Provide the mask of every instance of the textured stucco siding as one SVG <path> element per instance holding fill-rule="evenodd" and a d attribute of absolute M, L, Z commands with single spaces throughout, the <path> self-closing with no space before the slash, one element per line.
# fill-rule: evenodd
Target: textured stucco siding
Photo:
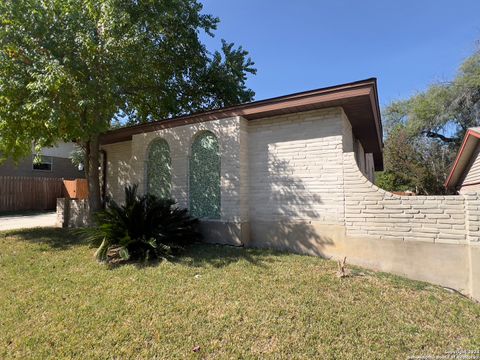
<path fill-rule="evenodd" d="M 333 109 L 310 112 L 253 121 L 249 124 L 249 152 L 248 156 L 249 172 L 249 212 L 251 220 L 320 220 L 329 224 L 342 224 L 344 215 L 342 164 L 342 124 L 340 120 L 342 109 Z"/>

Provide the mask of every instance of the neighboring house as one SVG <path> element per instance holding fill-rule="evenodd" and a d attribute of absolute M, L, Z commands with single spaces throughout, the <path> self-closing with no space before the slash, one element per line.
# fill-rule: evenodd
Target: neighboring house
<path fill-rule="evenodd" d="M 0 176 L 42 177 L 72 179 L 85 178 L 84 171 L 73 165 L 70 156 L 75 147 L 75 143 L 59 143 L 56 147 L 48 148 L 43 148 L 41 152 L 40 162 L 34 162 L 35 155 L 34 154 L 22 160 L 16 165 L 12 160 L 8 160 L 0 166 Z"/>
<path fill-rule="evenodd" d="M 112 130 L 101 136 L 106 182 L 105 193 L 121 203 L 124 199 L 124 186 L 137 183 L 140 191 L 173 198 L 200 220 L 201 230 L 206 241 L 237 245 L 283 249 L 303 253 L 338 258 L 347 257 L 350 263 L 391 272 L 457 289 L 480 300 L 480 199 L 479 195 L 425 196 L 399 196 L 380 189 L 372 183 L 374 170 L 383 170 L 382 131 L 376 80 L 369 79 L 356 82 L 264 100 L 197 114 Z"/>
<path fill-rule="evenodd" d="M 445 186 L 449 189 L 454 190 L 461 194 L 473 192 L 480 192 L 480 127 L 476 127 L 474 128 L 469 128 L 465 136 L 459 152 L 449 175 L 446 181 Z"/>

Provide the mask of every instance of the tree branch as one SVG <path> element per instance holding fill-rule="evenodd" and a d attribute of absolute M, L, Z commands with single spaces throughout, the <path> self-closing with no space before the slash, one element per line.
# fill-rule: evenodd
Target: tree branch
<path fill-rule="evenodd" d="M 443 135 L 429 130 L 424 130 L 426 131 L 422 131 L 422 134 L 430 138 L 435 138 L 439 139 L 444 142 L 448 143 L 455 142 L 455 139 L 453 138 L 447 137 Z"/>

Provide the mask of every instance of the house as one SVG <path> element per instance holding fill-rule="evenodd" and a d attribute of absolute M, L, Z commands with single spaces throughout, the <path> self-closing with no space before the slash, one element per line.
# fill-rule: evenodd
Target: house
<path fill-rule="evenodd" d="M 8 160 L 1 165 L 0 166 L 0 176 L 42 177 L 71 179 L 84 178 L 84 171 L 73 165 L 70 157 L 75 148 L 75 143 L 63 143 L 63 142 L 54 147 L 41 149 L 40 161 L 34 161 L 36 155 L 32 152 L 30 156 L 22 160 L 16 165 L 12 160 Z"/>
<path fill-rule="evenodd" d="M 207 238 L 215 242 L 226 242 L 237 245 L 262 242 L 268 232 L 273 242 L 289 231 L 289 237 L 309 239 L 308 230 L 297 222 L 306 220 L 313 226 L 327 229 L 329 233 L 343 224 L 345 207 L 344 168 L 344 152 L 351 151 L 364 175 L 373 182 L 374 170 L 382 170 L 382 130 L 375 79 L 299 93 L 198 114 L 113 130 L 102 136 L 101 141 L 106 154 L 107 196 L 122 202 L 124 185 L 138 182 L 140 191 L 174 198 L 180 206 L 190 209 L 192 215 L 201 218 Z"/>
<path fill-rule="evenodd" d="M 307 254 L 338 258 L 348 257 L 348 262 L 454 288 L 480 299 L 480 199 L 479 195 L 425 196 L 401 196 L 384 191 L 373 184 L 374 172 L 383 168 L 381 119 L 375 78 L 359 81 L 186 116 L 112 130 L 101 136 L 106 181 L 105 194 L 122 203 L 125 185 L 137 183 L 140 191 L 176 199 L 180 207 L 188 208 L 192 215 L 199 218 L 204 238 L 209 242 L 280 249 Z M 82 213 L 84 205 L 75 204 L 76 216 Z M 60 208 L 59 217 L 65 225 L 65 217 Z"/>
<path fill-rule="evenodd" d="M 456 191 L 461 194 L 480 192 L 480 127 L 474 127 L 467 130 L 459 152 L 449 175 L 444 185 L 449 189 Z"/>

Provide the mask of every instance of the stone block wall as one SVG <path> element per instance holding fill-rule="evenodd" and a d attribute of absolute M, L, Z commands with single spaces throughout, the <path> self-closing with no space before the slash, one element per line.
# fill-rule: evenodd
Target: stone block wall
<path fill-rule="evenodd" d="M 467 233 L 467 239 L 470 244 L 475 245 L 480 245 L 480 194 L 476 193 L 469 193 L 464 195 L 465 201 L 465 217 Z"/>
<path fill-rule="evenodd" d="M 249 180 L 248 189 L 250 221 L 276 221 L 280 220 L 301 221 L 317 220 L 329 224 L 342 224 L 344 219 L 343 192 L 341 108 L 334 108 L 250 121 L 248 125 L 248 164 Z"/>
<path fill-rule="evenodd" d="M 399 196 L 383 190 L 374 185 L 359 168 L 357 159 L 353 150 L 355 141 L 350 124 L 346 116 L 344 116 L 343 124 L 343 151 L 343 167 L 345 202 L 345 227 L 347 236 L 368 236 L 384 240 L 418 241 L 422 242 L 456 244 L 466 244 L 469 239 L 469 224 L 466 216 L 467 206 L 467 198 L 461 195 L 447 196 Z"/>
<path fill-rule="evenodd" d="M 89 212 L 88 200 L 80 199 L 58 198 L 57 201 L 57 206 L 56 210 L 57 214 L 57 227 L 74 228 L 83 227 L 89 225 L 88 220 L 88 210 Z"/>
<path fill-rule="evenodd" d="M 390 240 L 417 241 L 423 241 L 435 243 L 444 243 L 463 244 L 467 243 L 466 199 L 462 196 L 398 196 L 385 191 L 372 184 L 359 170 L 354 159 L 353 153 L 344 153 L 345 197 L 345 223 L 347 235 L 358 236 L 375 236 L 381 239 Z"/>

